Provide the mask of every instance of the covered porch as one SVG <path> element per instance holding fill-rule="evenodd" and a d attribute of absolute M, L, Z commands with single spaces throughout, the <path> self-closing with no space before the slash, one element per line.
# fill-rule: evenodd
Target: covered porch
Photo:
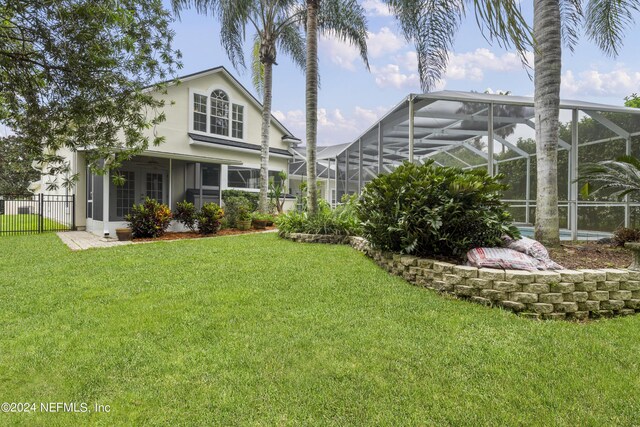
<path fill-rule="evenodd" d="M 126 217 L 131 211 L 133 205 L 141 203 L 148 197 L 168 205 L 174 211 L 178 203 L 185 200 L 193 203 L 198 209 L 205 203 L 213 202 L 220 205 L 222 201 L 222 190 L 227 188 L 228 166 L 233 165 L 241 165 L 242 162 L 229 159 L 202 157 L 148 151 L 123 163 L 119 169 L 103 175 L 98 175 L 86 170 L 86 230 L 100 236 L 115 236 L 115 229 L 126 227 Z M 112 178 L 117 172 L 124 180 L 123 185 L 115 185 Z M 173 222 L 170 231 L 182 231 L 181 225 Z"/>

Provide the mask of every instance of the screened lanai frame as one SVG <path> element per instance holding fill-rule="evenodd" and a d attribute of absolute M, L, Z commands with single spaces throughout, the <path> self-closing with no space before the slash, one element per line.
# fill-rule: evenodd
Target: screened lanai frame
<path fill-rule="evenodd" d="M 524 135 L 532 139 L 535 128 L 534 101 L 529 97 L 449 91 L 421 94 L 410 94 L 367 130 L 328 161 L 328 171 L 335 176 L 335 203 L 339 203 L 344 194 L 359 194 L 366 183 L 382 172 L 388 173 L 405 161 L 422 163 L 428 159 L 445 166 L 455 165 L 464 169 L 485 167 L 492 176 L 506 167 L 508 163 L 518 161 L 525 170 L 520 177 L 525 181 L 518 198 L 505 199 L 512 209 L 523 212 L 516 221 L 522 225 L 532 225 L 535 211 L 535 149 L 523 149 L 522 140 Z M 607 208 L 617 212 L 613 221 L 616 226 L 631 226 L 632 214 L 640 221 L 640 200 L 626 199 L 622 201 L 581 199 L 579 184 L 575 181 L 578 176 L 579 150 L 600 144 L 616 144 L 616 154 L 640 155 L 640 109 L 576 101 L 560 100 L 561 116 L 566 136 L 559 135 L 559 157 L 566 156 L 566 170 L 559 170 L 559 200 L 559 207 L 566 220 L 561 225 L 573 241 L 578 237 L 579 225 L 578 217 Z M 588 125 L 590 134 L 603 136 L 597 139 L 584 141 L 580 139 L 580 130 Z M 496 148 L 502 148 L 502 154 L 496 154 Z M 589 158 L 589 162 L 605 159 Z M 509 158 L 503 156 L 506 148 Z"/>

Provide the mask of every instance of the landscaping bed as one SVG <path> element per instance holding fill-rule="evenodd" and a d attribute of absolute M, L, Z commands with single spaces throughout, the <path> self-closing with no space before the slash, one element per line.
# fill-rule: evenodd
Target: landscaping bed
<path fill-rule="evenodd" d="M 577 242 L 575 243 L 563 243 L 560 247 L 548 248 L 551 258 L 558 263 L 568 269 L 585 268 L 626 268 L 632 263 L 632 255 L 630 251 L 620 247 L 615 247 L 608 244 L 599 244 L 595 242 Z"/>
<path fill-rule="evenodd" d="M 216 234 L 211 234 L 207 235 L 195 232 L 165 232 L 162 236 L 151 238 L 134 238 L 133 241 L 135 243 L 178 240 L 191 239 L 195 239 L 215 237 L 235 235 L 257 233 L 272 231 L 278 229 L 274 226 L 263 229 L 251 229 L 247 230 L 231 229 L 231 228 L 219 230 Z"/>

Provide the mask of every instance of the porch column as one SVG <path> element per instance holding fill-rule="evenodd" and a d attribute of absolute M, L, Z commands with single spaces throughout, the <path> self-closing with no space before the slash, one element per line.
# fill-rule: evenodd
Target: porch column
<path fill-rule="evenodd" d="M 103 176 L 103 232 L 105 237 L 109 236 L 109 218 L 110 196 L 109 198 L 110 188 L 109 184 L 110 182 L 110 173 L 108 169 Z"/>
<path fill-rule="evenodd" d="M 168 196 L 168 205 L 170 209 L 173 209 L 172 200 L 172 160 L 170 157 L 169 162 L 169 177 Z"/>

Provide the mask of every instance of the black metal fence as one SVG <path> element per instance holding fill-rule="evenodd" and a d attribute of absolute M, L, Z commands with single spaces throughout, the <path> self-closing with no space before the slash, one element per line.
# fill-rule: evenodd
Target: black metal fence
<path fill-rule="evenodd" d="M 75 226 L 75 195 L 45 195 L 41 194 L 24 196 L 16 195 L 0 195 L 0 236 L 19 234 L 33 234 L 51 231 L 60 231 L 73 230 Z"/>

